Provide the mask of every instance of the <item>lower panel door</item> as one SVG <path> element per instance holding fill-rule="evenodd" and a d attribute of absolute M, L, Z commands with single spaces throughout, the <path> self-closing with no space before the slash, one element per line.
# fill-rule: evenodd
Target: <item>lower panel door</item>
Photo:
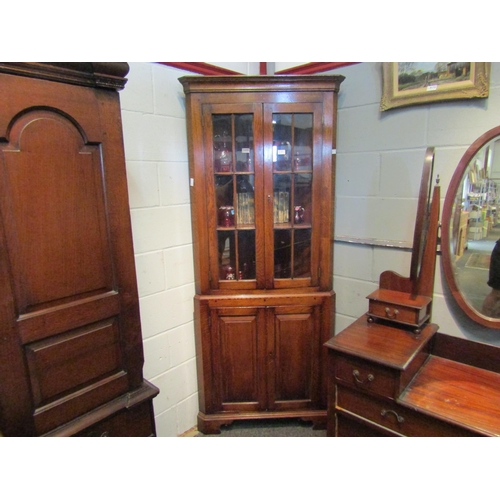
<path fill-rule="evenodd" d="M 265 410 L 266 380 L 265 368 L 266 350 L 265 319 L 265 309 L 259 308 L 231 307 L 232 308 L 212 309 L 211 313 L 213 357 L 214 407 L 216 411 L 258 411 Z"/>
<path fill-rule="evenodd" d="M 317 408 L 320 398 L 320 351 L 321 347 L 320 334 L 320 306 L 286 306 L 269 309 L 267 313 L 269 364 L 269 374 L 268 405 L 270 410 L 296 410 L 304 408 Z"/>

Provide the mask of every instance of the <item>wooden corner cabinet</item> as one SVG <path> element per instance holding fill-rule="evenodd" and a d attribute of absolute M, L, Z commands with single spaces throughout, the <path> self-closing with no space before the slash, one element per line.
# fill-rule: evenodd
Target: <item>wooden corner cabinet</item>
<path fill-rule="evenodd" d="M 186 95 L 195 272 L 195 318 L 199 395 L 198 429 L 204 433 L 218 433 L 221 425 L 240 419 L 295 417 L 313 421 L 316 426 L 326 423 L 326 351 L 322 346 L 333 334 L 334 313 L 333 270 L 334 168 L 335 164 L 337 97 L 343 76 L 266 77 L 239 77 L 180 77 Z"/>
<path fill-rule="evenodd" d="M 142 378 L 143 351 L 132 240 L 118 91 L 124 87 L 128 70 L 127 63 L 0 63 L 0 432 L 5 436 L 153 436 L 155 432 L 152 400 L 159 390 Z"/>

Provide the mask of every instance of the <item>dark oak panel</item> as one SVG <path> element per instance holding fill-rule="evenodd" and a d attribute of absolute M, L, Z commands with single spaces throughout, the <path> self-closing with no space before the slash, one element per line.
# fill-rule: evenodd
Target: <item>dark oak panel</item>
<path fill-rule="evenodd" d="M 36 407 L 46 403 L 51 399 L 58 396 L 123 369 L 123 362 L 120 350 L 118 325 L 115 319 L 93 325 L 39 342 L 26 346 L 28 366 Z"/>
<path fill-rule="evenodd" d="M 13 122 L 9 135 L 10 142 L 2 148 L 5 165 L 2 209 L 10 215 L 5 227 L 19 314 L 42 307 L 46 303 L 76 296 L 92 291 L 113 288 L 109 232 L 104 206 L 106 201 L 103 186 L 100 146 L 86 146 L 77 126 L 57 112 L 43 110 L 27 111 Z M 50 279 L 51 287 L 45 286 Z"/>
<path fill-rule="evenodd" d="M 0 330 L 0 431 L 8 437 L 53 434 L 60 425 L 76 428 L 71 423 L 122 396 L 143 388 L 143 352 L 122 133 L 118 88 L 123 88 L 128 65 L 99 63 L 0 63 Z M 152 399 L 158 391 L 149 391 L 147 398 Z"/>

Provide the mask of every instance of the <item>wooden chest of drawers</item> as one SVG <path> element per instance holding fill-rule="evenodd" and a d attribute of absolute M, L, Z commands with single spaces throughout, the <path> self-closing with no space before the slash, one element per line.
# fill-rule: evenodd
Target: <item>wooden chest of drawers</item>
<path fill-rule="evenodd" d="M 437 329 L 437 325 L 427 325 L 418 336 L 406 330 L 376 322 L 370 322 L 367 315 L 360 318 L 348 328 L 331 339 L 325 344 L 329 349 L 328 436 L 340 435 L 337 426 L 337 417 L 340 417 L 340 427 L 341 435 L 401 435 L 402 431 L 399 415 L 393 408 L 394 402 L 427 358 L 429 351 L 429 343 Z M 357 432 L 349 430 L 351 422 L 356 422 Z"/>
<path fill-rule="evenodd" d="M 328 387 L 328 436 L 360 437 L 389 436 L 429 437 L 442 436 L 460 437 L 473 436 L 498 436 L 500 432 L 500 376 L 498 362 L 500 349 L 459 339 L 448 339 L 446 335 L 437 333 L 438 325 L 426 324 L 417 336 L 410 330 L 368 321 L 367 316 L 363 316 L 342 332 L 327 342 L 329 360 Z"/>

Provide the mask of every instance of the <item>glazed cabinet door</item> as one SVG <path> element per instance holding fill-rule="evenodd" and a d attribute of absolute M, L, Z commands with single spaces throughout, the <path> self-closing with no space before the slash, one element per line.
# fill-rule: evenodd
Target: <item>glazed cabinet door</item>
<path fill-rule="evenodd" d="M 263 228 L 260 223 L 263 219 L 262 187 L 263 189 L 262 146 L 262 134 L 261 129 L 262 119 L 261 106 L 252 104 L 238 105 L 207 104 L 203 106 L 203 119 L 206 169 L 207 203 L 205 208 L 208 228 L 208 240 L 209 280 L 211 289 L 231 290 L 264 288 Z"/>
<path fill-rule="evenodd" d="M 323 132 L 323 106 L 319 103 L 300 103 L 212 104 L 202 104 L 204 171 L 199 175 L 206 180 L 206 189 L 201 195 L 207 197 L 197 218 L 206 222 L 206 248 L 200 248 L 203 268 L 208 267 L 208 285 L 211 290 L 233 290 L 315 287 L 320 286 L 321 259 L 324 254 L 321 249 L 322 238 L 330 238 L 330 224 L 328 214 L 332 212 L 331 155 L 331 137 Z M 330 154 L 325 158 L 324 149 L 329 147 Z"/>
<path fill-rule="evenodd" d="M 265 196 L 266 202 L 265 225 L 266 257 L 266 288 L 282 288 L 318 286 L 319 269 L 321 222 L 321 199 L 322 178 L 329 178 L 323 171 L 322 105 L 318 103 L 268 103 L 264 105 L 265 163 Z"/>

